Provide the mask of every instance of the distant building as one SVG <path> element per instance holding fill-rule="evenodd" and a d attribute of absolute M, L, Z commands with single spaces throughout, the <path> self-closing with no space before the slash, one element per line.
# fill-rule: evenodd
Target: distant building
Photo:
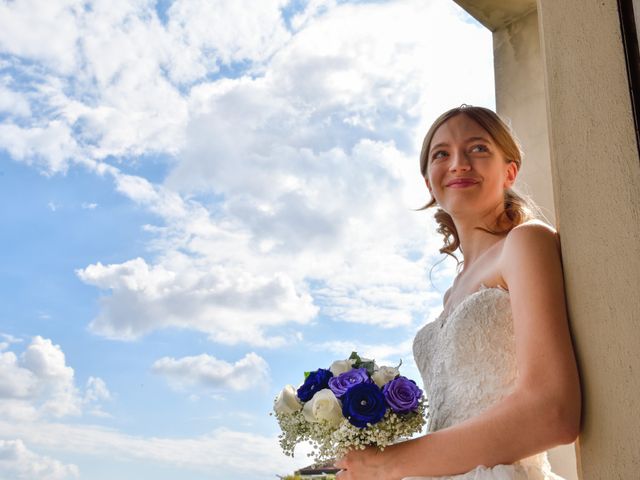
<path fill-rule="evenodd" d="M 334 475 L 341 470 L 334 466 L 334 460 L 330 460 L 322 463 L 317 463 L 303 468 L 295 472 L 295 474 L 300 476 L 303 479 L 324 479 L 328 475 Z"/>

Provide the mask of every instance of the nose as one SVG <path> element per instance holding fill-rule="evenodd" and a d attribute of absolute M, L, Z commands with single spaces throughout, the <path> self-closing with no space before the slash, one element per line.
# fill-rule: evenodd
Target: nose
<path fill-rule="evenodd" d="M 450 166 L 450 171 L 455 172 L 466 171 L 470 171 L 471 167 L 470 161 L 465 151 L 463 150 L 456 150 L 451 153 Z"/>

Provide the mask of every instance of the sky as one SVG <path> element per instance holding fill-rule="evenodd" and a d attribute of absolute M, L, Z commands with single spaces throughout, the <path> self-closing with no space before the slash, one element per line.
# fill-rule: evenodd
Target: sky
<path fill-rule="evenodd" d="M 309 464 L 304 445 L 293 460 L 279 451 L 277 422 L 269 415 L 274 398 L 285 384 L 300 384 L 306 371 L 324 368 L 356 351 L 383 364 L 402 365 L 402 374 L 420 380 L 410 350 L 416 330 L 439 314 L 442 296 L 453 276 L 455 265 L 437 253 L 440 243 L 430 212 L 415 211 L 429 200 L 418 166 L 419 147 L 429 124 L 440 112 L 463 103 L 495 106 L 491 35 L 450 0 L 343 1 L 327 0 L 1 0 L 0 9 L 0 480 L 272 479 Z"/>

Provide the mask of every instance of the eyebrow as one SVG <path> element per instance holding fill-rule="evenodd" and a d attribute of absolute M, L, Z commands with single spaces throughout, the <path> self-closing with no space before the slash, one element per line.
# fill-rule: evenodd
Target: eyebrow
<path fill-rule="evenodd" d="M 487 138 L 479 136 L 473 136 L 475 137 L 470 137 L 464 141 L 467 143 L 480 140 L 487 143 L 491 143 Z M 446 142 L 441 142 L 437 144 L 430 148 L 430 153 L 431 153 L 436 149 L 440 147 L 446 146 L 450 145 Z"/>

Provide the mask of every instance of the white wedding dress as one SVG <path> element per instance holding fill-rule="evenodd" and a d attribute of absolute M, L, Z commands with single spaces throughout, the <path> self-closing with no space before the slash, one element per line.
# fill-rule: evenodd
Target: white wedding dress
<path fill-rule="evenodd" d="M 515 342 L 509 293 L 503 288 L 481 286 L 479 291 L 469 295 L 448 314 L 443 313 L 434 321 L 424 326 L 417 334 L 414 341 L 414 356 L 424 382 L 430 413 L 428 431 L 432 432 L 461 422 L 480 413 L 510 392 L 516 379 Z M 404 480 L 456 479 L 462 480 L 564 480 L 551 471 L 546 452 L 544 452 L 507 465 L 498 465 L 491 467 L 479 466 L 469 472 L 453 476 L 425 477 L 408 477 Z"/>

